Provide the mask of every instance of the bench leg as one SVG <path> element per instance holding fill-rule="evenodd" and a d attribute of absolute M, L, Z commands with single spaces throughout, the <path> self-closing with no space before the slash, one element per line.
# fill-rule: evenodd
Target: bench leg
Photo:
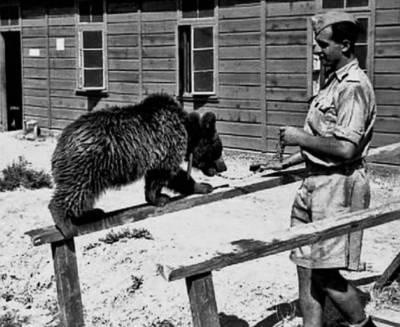
<path fill-rule="evenodd" d="M 82 302 L 80 288 L 77 263 L 75 249 L 74 238 L 52 243 L 51 246 L 55 272 L 58 300 L 61 317 L 61 321 L 64 327 L 80 327 L 84 326 Z"/>
<path fill-rule="evenodd" d="M 189 297 L 192 314 L 193 324 L 194 327 L 220 327 L 220 326 L 214 290 L 211 271 L 206 273 L 192 276 L 186 278 L 186 284 Z"/>

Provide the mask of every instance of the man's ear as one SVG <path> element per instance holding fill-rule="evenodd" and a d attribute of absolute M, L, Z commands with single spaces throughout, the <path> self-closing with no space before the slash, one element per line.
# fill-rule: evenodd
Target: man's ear
<path fill-rule="evenodd" d="M 351 43 L 348 39 L 344 39 L 342 42 L 342 52 L 345 53 L 349 52 L 349 51 L 351 48 Z"/>

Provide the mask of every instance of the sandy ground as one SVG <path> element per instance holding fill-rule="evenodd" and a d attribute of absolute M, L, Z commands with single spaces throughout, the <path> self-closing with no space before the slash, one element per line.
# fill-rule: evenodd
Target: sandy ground
<path fill-rule="evenodd" d="M 214 248 L 222 243 L 243 238 L 262 238 L 288 226 L 290 208 L 298 183 L 288 185 L 174 213 L 113 229 L 114 233 L 126 229 L 145 228 L 154 239 L 124 239 L 112 244 L 99 241 L 111 231 L 104 231 L 77 238 L 76 245 L 86 326 L 129 327 L 192 326 L 190 310 L 184 280 L 167 283 L 157 272 L 156 265 L 175 250 L 195 255 L 197 249 Z M 28 230 L 53 224 L 47 206 L 52 193 L 52 189 L 29 190 L 21 189 L 16 191 L 0 193 L 0 324 L 7 317 L 12 321 L 21 323 L 9 326 L 59 326 L 53 266 L 51 258 L 50 246 L 33 247 L 29 238 L 23 234 Z M 293 303 L 297 298 L 297 286 L 295 268 L 288 258 L 288 252 L 229 267 L 213 274 L 218 308 L 223 326 L 247 326 L 264 327 L 271 326 L 280 320 L 283 327 L 288 316 L 297 314 Z M 363 259 L 367 264 L 366 272 L 346 273 L 347 277 L 356 280 L 380 275 L 400 249 L 400 221 L 365 230 Z M 30 141 L 18 139 L 18 133 L 1 133 L 0 138 L 0 170 L 21 155 L 31 162 L 33 167 L 50 171 L 50 157 L 56 141 L 51 137 L 43 141 Z M 229 171 L 222 177 L 208 179 L 195 172 L 193 177 L 219 185 L 225 183 L 234 183 L 254 179 L 248 172 L 248 164 L 258 156 L 226 152 Z M 108 191 L 96 204 L 107 211 L 144 203 L 143 182 L 139 182 L 119 190 Z M 372 174 L 372 207 L 399 198 L 400 182 L 396 175 L 383 176 Z M 372 287 L 371 283 L 363 287 L 366 292 Z"/>

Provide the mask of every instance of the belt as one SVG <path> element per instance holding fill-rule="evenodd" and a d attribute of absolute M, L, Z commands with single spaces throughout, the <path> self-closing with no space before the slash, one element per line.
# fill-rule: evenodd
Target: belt
<path fill-rule="evenodd" d="M 362 158 L 355 161 L 351 162 L 344 163 L 340 165 L 334 166 L 325 166 L 319 165 L 307 160 L 306 163 L 306 169 L 307 175 L 320 175 L 341 174 L 346 175 L 350 174 L 356 170 L 366 167 L 366 162 L 364 158 Z"/>

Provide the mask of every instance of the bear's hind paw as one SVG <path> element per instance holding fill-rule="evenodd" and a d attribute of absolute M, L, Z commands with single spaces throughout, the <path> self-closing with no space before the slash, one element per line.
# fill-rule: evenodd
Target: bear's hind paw
<path fill-rule="evenodd" d="M 207 183 L 195 183 L 194 188 L 194 193 L 197 194 L 204 194 L 211 193 L 213 190 L 213 186 Z"/>

